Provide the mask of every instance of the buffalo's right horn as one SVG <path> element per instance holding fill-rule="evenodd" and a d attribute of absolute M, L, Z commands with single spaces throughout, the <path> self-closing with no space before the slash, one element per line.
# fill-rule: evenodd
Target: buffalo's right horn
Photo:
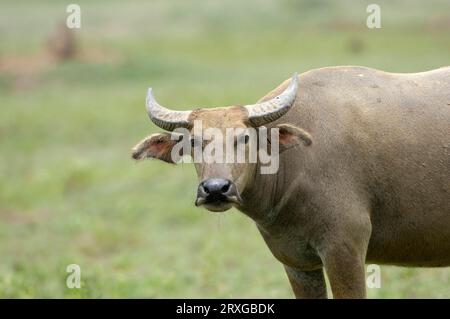
<path fill-rule="evenodd" d="M 152 122 L 156 125 L 165 130 L 169 131 L 173 131 L 174 129 L 182 127 L 186 128 L 190 125 L 189 118 L 191 111 L 176 111 L 168 109 L 158 104 L 153 96 L 151 87 L 148 90 L 146 101 L 146 106 L 147 112 Z"/>
<path fill-rule="evenodd" d="M 295 99 L 298 88 L 298 76 L 296 72 L 292 78 L 288 87 L 279 95 L 267 101 L 251 105 L 244 106 L 248 113 L 248 118 L 250 122 L 254 127 L 258 127 L 274 121 L 284 115 L 291 107 Z"/>

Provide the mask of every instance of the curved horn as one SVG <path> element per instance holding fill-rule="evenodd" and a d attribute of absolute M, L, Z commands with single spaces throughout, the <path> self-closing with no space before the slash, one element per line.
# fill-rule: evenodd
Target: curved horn
<path fill-rule="evenodd" d="M 149 87 L 146 100 L 146 109 L 149 116 L 152 122 L 156 125 L 163 129 L 168 131 L 172 131 L 177 128 L 182 127 L 189 127 L 189 121 L 188 119 L 191 111 L 176 111 L 170 110 L 158 104 L 153 96 L 152 92 L 152 88 Z"/>
<path fill-rule="evenodd" d="M 294 73 L 289 85 L 281 94 L 267 101 L 251 105 L 244 106 L 248 113 L 248 118 L 251 124 L 255 127 L 261 126 L 276 120 L 285 114 L 291 107 L 295 99 L 298 88 L 298 77 L 297 73 Z"/>

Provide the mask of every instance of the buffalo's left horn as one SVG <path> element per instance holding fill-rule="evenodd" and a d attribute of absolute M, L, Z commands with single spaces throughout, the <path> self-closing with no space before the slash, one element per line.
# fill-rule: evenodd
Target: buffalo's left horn
<path fill-rule="evenodd" d="M 168 131 L 172 131 L 177 128 L 184 127 L 188 127 L 190 123 L 189 122 L 189 116 L 191 113 L 191 111 L 178 111 L 170 110 L 158 104 L 153 96 L 151 87 L 148 90 L 146 101 L 146 106 L 147 112 L 152 122 L 156 125 L 163 129 Z"/>
<path fill-rule="evenodd" d="M 298 76 L 296 72 L 292 78 L 288 87 L 279 95 L 267 101 L 251 105 L 244 106 L 248 113 L 248 118 L 251 124 L 255 127 L 261 126 L 276 120 L 285 114 L 291 107 L 295 99 L 298 88 Z"/>

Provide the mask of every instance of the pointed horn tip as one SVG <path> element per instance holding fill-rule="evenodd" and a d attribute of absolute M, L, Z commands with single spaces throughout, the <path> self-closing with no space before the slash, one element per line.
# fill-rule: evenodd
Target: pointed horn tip
<path fill-rule="evenodd" d="M 148 88 L 146 99 L 146 103 L 147 109 L 150 105 L 150 102 L 154 102 L 155 100 L 155 99 L 152 92 L 152 88 L 150 88 L 152 87 Z"/>
<path fill-rule="evenodd" d="M 153 88 L 149 87 L 147 93 L 145 106 L 148 114 L 150 117 L 151 119 L 152 117 L 151 113 L 152 105 L 155 100 L 152 93 L 152 89 Z"/>

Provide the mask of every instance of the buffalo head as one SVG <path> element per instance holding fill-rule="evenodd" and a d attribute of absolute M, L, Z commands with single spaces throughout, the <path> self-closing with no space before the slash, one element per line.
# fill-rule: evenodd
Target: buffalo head
<path fill-rule="evenodd" d="M 176 162 L 173 155 L 194 155 L 194 162 L 199 180 L 195 205 L 202 205 L 211 211 L 226 211 L 235 204 L 242 204 L 241 194 L 252 180 L 257 170 L 258 161 L 249 160 L 252 155 L 252 145 L 257 145 L 270 139 L 272 135 L 268 133 L 268 138 L 262 142 L 259 135 L 250 133 L 260 131 L 262 127 L 282 117 L 293 106 L 298 89 L 298 77 L 296 73 L 282 93 L 276 96 L 260 103 L 250 105 L 213 108 L 203 108 L 190 111 L 174 111 L 160 105 L 155 99 L 152 93 L 152 88 L 148 90 L 146 105 L 148 114 L 152 122 L 168 132 L 151 135 L 140 142 L 133 148 L 132 157 L 137 160 L 148 158 L 155 158 L 170 163 Z M 282 148 L 301 140 L 305 140 L 304 132 L 294 126 L 287 124 L 277 125 L 276 138 Z M 218 142 L 225 152 L 219 155 L 226 157 L 236 149 L 240 149 L 244 160 L 218 161 L 209 160 L 218 157 L 218 148 L 214 147 L 213 152 L 211 146 L 213 142 L 217 144 L 217 135 L 225 137 Z M 194 152 L 203 152 L 202 160 L 196 162 Z"/>

